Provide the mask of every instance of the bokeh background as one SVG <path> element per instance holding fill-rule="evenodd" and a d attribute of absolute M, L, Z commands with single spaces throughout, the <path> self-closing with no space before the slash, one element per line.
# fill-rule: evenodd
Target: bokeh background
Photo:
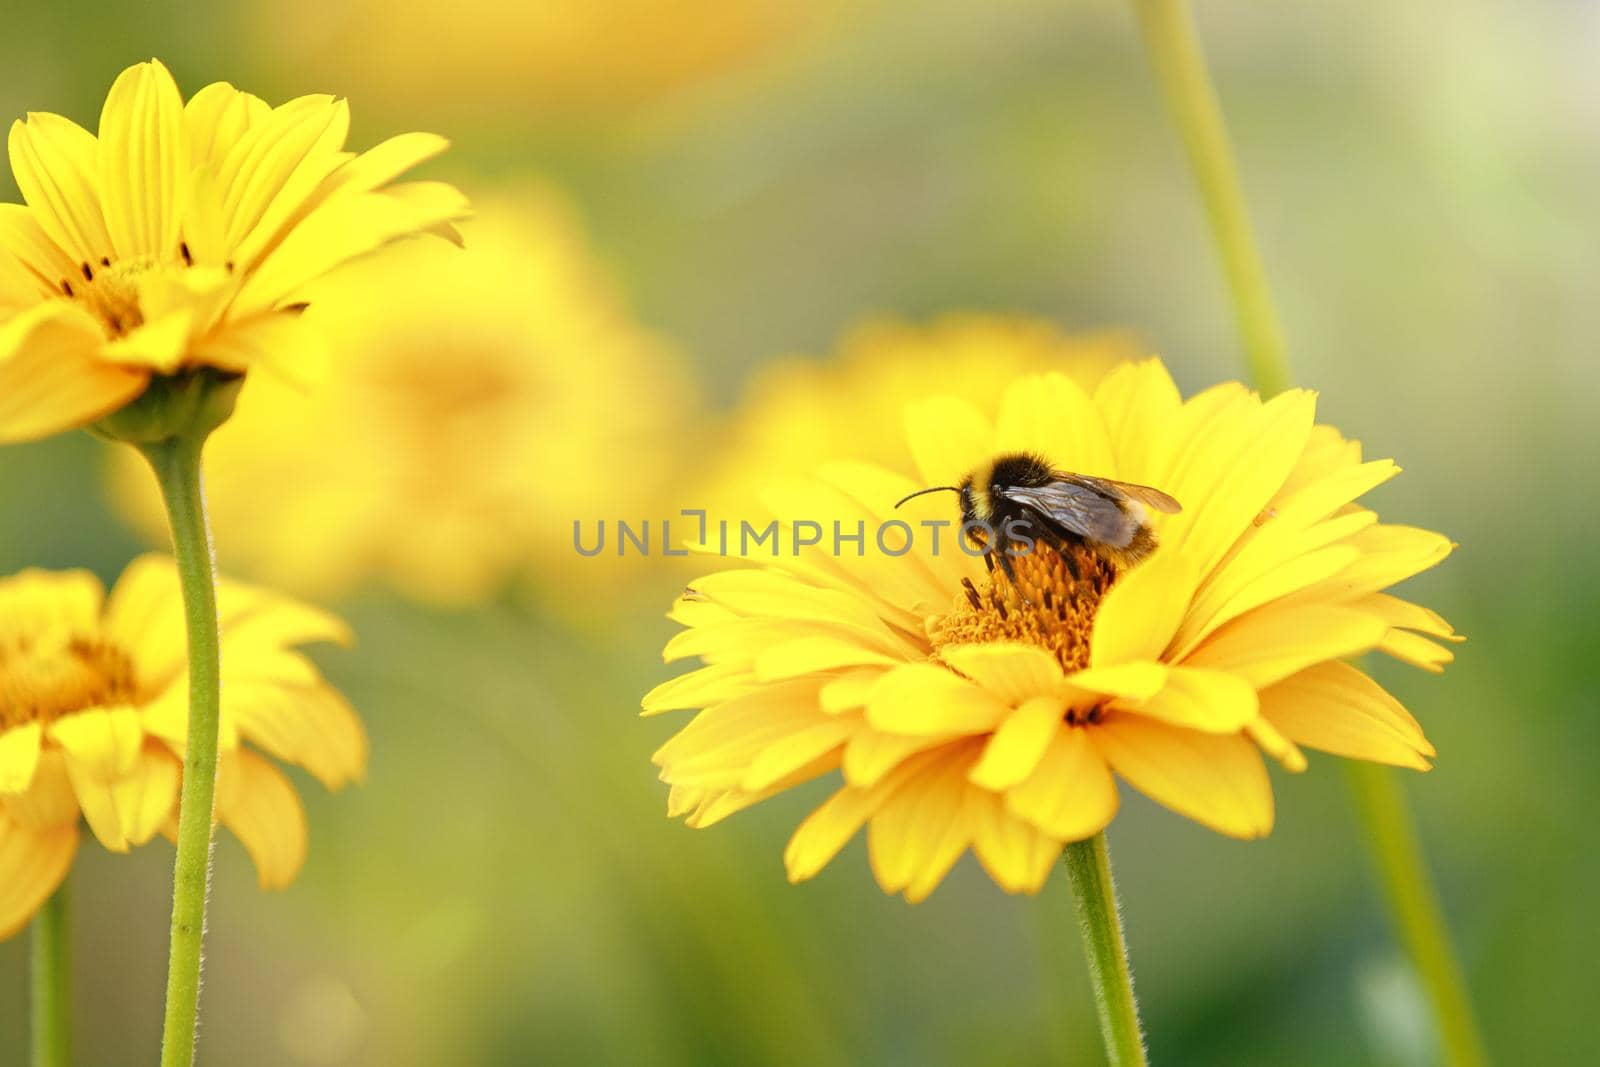
<path fill-rule="evenodd" d="M 768 359 L 826 353 L 863 316 L 979 311 L 1041 314 L 1072 328 L 1128 328 L 1166 357 L 1186 390 L 1238 375 L 1236 339 L 1202 218 L 1124 6 L 1112 0 L 836 0 L 631 0 L 505 5 L 487 0 L 103 5 L 60 0 L 10 6 L 0 47 L 0 115 L 54 109 L 93 126 L 106 85 L 128 62 L 159 55 L 187 92 L 222 78 L 277 101 L 312 90 L 351 96 L 357 146 L 414 127 L 445 132 L 456 147 L 429 170 L 473 193 L 537 177 L 567 197 L 636 321 L 681 352 L 705 406 L 673 439 L 714 452 L 712 427 Z M 474 605 L 424 606 L 378 585 L 340 596 L 361 644 L 319 659 L 364 713 L 375 749 L 368 783 L 332 798 L 305 781 L 313 851 L 291 892 L 263 896 L 236 841 L 218 846 L 201 1058 L 227 1064 L 1012 1064 L 1099 1061 L 1098 1037 L 1063 878 L 1036 899 L 1006 897 L 967 859 L 928 903 L 912 908 L 877 892 L 858 841 L 812 884 L 786 885 L 780 849 L 814 792 L 776 799 L 703 833 L 670 822 L 648 756 L 681 720 L 639 720 L 637 697 L 662 677 L 663 612 L 683 575 L 663 566 L 590 591 L 576 568 L 555 597 L 510 594 Z M 1200 11 L 1300 382 L 1321 389 L 1321 414 L 1407 470 L 1372 498 L 1386 518 L 1446 530 L 1462 544 L 1453 560 L 1407 587 L 1471 638 L 1445 676 L 1379 669 L 1440 749 L 1436 771 L 1406 779 L 1493 1053 L 1508 1064 L 1596 1061 L 1600 774 L 1600 557 L 1593 551 L 1600 372 L 1600 3 L 1499 0 L 1269 4 L 1208 0 Z M 1278 828 L 1263 843 L 1230 842 L 1130 795 L 1111 833 L 1151 1049 L 1164 1064 L 1422 1064 L 1433 1056 L 1410 976 L 1389 935 L 1336 760 L 1315 758 L 1306 776 L 1278 778 Z M 124 859 L 88 846 L 76 871 L 78 1051 L 83 1064 L 148 1063 L 158 1042 L 171 848 L 159 843 Z M 0 568 L 88 566 L 111 579 L 143 545 L 105 493 L 105 445 L 80 434 L 0 452 Z M 0 944 L 0 1062 L 21 1062 L 26 1036 L 26 937 Z M 596 455 L 597 476 L 627 456 Z"/>

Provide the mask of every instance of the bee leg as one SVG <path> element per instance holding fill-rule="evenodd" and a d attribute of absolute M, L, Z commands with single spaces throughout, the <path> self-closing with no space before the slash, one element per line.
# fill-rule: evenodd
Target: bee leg
<path fill-rule="evenodd" d="M 1074 581 L 1080 581 L 1082 577 L 1081 568 L 1074 554 L 1069 550 L 1069 546 L 1064 545 L 1058 552 Z"/>

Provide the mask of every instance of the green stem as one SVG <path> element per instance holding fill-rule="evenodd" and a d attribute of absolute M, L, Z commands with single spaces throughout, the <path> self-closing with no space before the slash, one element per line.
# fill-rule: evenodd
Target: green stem
<path fill-rule="evenodd" d="M 141 448 L 156 474 L 167 509 L 182 588 L 187 624 L 190 701 L 174 878 L 169 965 L 161 1067 L 186 1067 L 193 1063 L 211 852 L 220 706 L 220 653 L 213 555 L 201 480 L 201 454 L 205 433 L 189 433 Z"/>
<path fill-rule="evenodd" d="M 1064 855 L 1088 962 L 1107 1057 L 1112 1067 L 1147 1064 L 1132 978 L 1110 864 L 1109 851 L 1103 832 L 1087 840 L 1067 844 Z"/>
<path fill-rule="evenodd" d="M 1283 335 L 1270 296 L 1265 270 L 1256 244 L 1222 112 L 1199 42 L 1191 13 L 1185 0 L 1133 0 L 1148 54 L 1159 79 L 1166 104 L 1181 136 L 1205 207 L 1229 287 L 1252 378 L 1263 394 L 1271 396 L 1290 386 L 1290 379 Z"/>
<path fill-rule="evenodd" d="M 1347 765 L 1348 777 L 1398 932 L 1406 947 L 1434 1011 L 1445 1062 L 1456 1067 L 1476 1067 L 1487 1062 L 1464 977 L 1448 933 L 1437 894 L 1422 859 L 1420 844 L 1401 787 L 1392 768 L 1352 760 Z"/>
<path fill-rule="evenodd" d="M 1263 394 L 1276 394 L 1291 384 L 1284 343 L 1249 220 L 1220 105 L 1186 0 L 1132 0 L 1168 109 L 1184 141 L 1228 279 L 1252 377 Z M 1474 1065 L 1485 1062 L 1474 1014 L 1403 797 L 1390 769 L 1356 762 L 1350 765 L 1351 780 L 1395 921 L 1432 1004 L 1440 1037 L 1451 1065 Z"/>
<path fill-rule="evenodd" d="M 32 1067 L 68 1067 L 72 1060 L 70 1013 L 71 955 L 68 884 L 64 880 L 33 920 L 31 939 L 31 993 Z"/>

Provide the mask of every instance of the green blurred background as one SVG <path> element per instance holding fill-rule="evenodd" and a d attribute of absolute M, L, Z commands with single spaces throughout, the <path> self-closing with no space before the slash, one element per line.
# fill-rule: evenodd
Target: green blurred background
<path fill-rule="evenodd" d="M 797 1063 L 1002 1064 L 1099 1061 L 1099 1041 L 1063 878 L 1036 899 L 1006 897 L 968 860 L 919 908 L 879 894 L 858 841 L 810 885 L 785 884 L 781 845 L 820 793 L 802 789 L 701 834 L 669 822 L 648 755 L 682 721 L 636 719 L 638 695 L 668 674 L 657 656 L 678 574 L 660 573 L 614 626 L 581 635 L 523 605 L 444 613 L 373 592 L 341 605 L 362 638 L 357 650 L 320 659 L 365 715 L 375 749 L 369 783 L 331 799 L 304 779 L 313 852 L 293 891 L 263 896 L 236 841 L 219 845 L 200 1051 L 205 1062 L 235 1064 Z M 1321 415 L 1408 470 L 1372 498 L 1387 519 L 1443 529 L 1462 544 L 1451 562 L 1407 587 L 1471 638 L 1443 678 L 1379 668 L 1439 747 L 1436 771 L 1407 781 L 1493 1054 L 1509 1064 L 1600 1060 L 1595 910 L 1600 564 L 1591 548 L 1600 376 L 1600 5 L 1590 0 L 1262 4 L 1216 0 L 1199 6 L 1300 382 L 1322 390 Z M 600 2 L 617 19 L 664 18 L 637 49 L 572 57 L 588 88 L 517 79 L 518 56 L 489 84 L 428 63 L 426 33 L 410 55 L 359 54 L 365 17 L 393 44 L 410 4 L 342 6 L 338 35 L 291 4 L 64 3 L 12 5 L 0 49 L 0 115 L 57 110 L 92 125 L 107 84 L 130 61 L 161 56 L 186 92 L 222 78 L 276 100 L 312 90 L 350 94 L 358 146 L 416 126 L 451 135 L 457 148 L 431 171 L 465 187 L 537 171 L 569 189 L 642 318 L 687 350 L 719 405 L 765 357 L 824 351 L 864 313 L 1030 312 L 1076 326 L 1127 325 L 1150 339 L 1187 390 L 1239 374 L 1235 334 L 1201 215 L 1124 6 L 1112 0 L 936 0 L 822 5 L 741 51 L 651 80 L 640 66 L 688 50 L 670 28 L 716 24 L 739 4 Z M 1277 777 L 1278 829 L 1263 843 L 1229 841 L 1126 793 L 1112 836 L 1151 1049 L 1160 1064 L 1431 1062 L 1416 990 L 1388 932 L 1336 760 L 1318 758 L 1304 777 Z M 83 1064 L 150 1063 L 158 1041 L 171 853 L 163 843 L 123 858 L 86 846 L 76 872 L 78 1053 Z M 87 565 L 112 579 L 140 547 L 102 499 L 102 445 L 79 434 L 0 452 L 0 570 Z M 0 945 L 0 1062 L 21 1062 L 26 1040 L 26 936 Z M 471 0 L 450 9 L 494 47 L 496 7 Z"/>

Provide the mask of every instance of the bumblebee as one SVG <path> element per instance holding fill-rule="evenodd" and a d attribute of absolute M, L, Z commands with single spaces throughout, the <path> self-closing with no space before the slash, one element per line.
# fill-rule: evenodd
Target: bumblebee
<path fill-rule="evenodd" d="M 1138 563 L 1154 550 L 1158 541 L 1149 523 L 1146 507 L 1168 514 L 1181 512 L 1181 505 L 1169 495 L 1154 488 L 1057 470 L 1041 455 L 1020 452 L 1000 455 L 967 475 L 958 485 L 930 487 L 910 494 L 896 503 L 896 508 L 925 493 L 948 491 L 959 494 L 964 533 L 985 549 L 985 560 L 992 570 L 996 547 L 1002 569 L 1014 580 L 1012 557 L 1030 550 L 1035 542 L 1047 544 L 1058 551 L 1075 579 L 1082 577 L 1072 553 L 1061 550 L 1078 545 L 1123 570 Z"/>

